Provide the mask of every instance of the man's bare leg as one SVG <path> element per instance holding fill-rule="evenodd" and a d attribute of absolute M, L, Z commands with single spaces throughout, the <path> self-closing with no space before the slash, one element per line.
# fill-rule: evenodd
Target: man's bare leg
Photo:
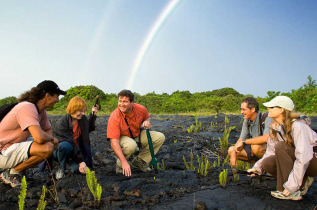
<path fill-rule="evenodd" d="M 260 145 L 251 145 L 251 148 L 253 156 L 258 157 L 256 158 L 261 159 L 265 153 L 266 151 L 267 146 L 266 144 L 262 144 Z"/>
<path fill-rule="evenodd" d="M 33 142 L 30 149 L 30 158 L 25 161 L 14 167 L 14 170 L 18 172 L 21 172 L 27 169 L 37 165 L 45 159 L 49 158 L 52 154 L 54 150 L 54 147 L 55 143 L 47 142 L 43 144 L 39 144 L 35 142 Z"/>

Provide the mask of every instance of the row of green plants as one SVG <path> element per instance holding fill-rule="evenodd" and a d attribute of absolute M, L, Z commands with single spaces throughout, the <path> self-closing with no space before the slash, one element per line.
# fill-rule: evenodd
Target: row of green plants
<path fill-rule="evenodd" d="M 212 168 L 223 167 L 227 166 L 226 165 L 230 166 L 229 161 L 230 161 L 230 157 L 227 153 L 229 144 L 228 143 L 230 132 L 236 127 L 234 126 L 229 126 L 230 120 L 226 117 L 225 116 L 224 125 L 224 129 L 222 139 L 220 136 L 219 139 L 219 143 L 220 147 L 218 152 L 217 155 L 217 160 L 214 161 L 212 165 L 209 161 L 209 159 L 202 154 L 200 155 L 202 156 L 197 155 L 197 160 L 198 166 L 195 166 L 194 161 L 195 163 L 193 152 L 190 152 L 189 157 L 189 161 L 186 160 L 185 155 L 183 155 L 183 161 L 185 166 L 187 170 L 196 171 L 201 176 L 207 176 L 208 172 L 212 170 Z M 228 169 L 223 169 L 219 175 L 219 182 L 221 186 L 225 187 L 227 183 Z M 250 163 L 238 160 L 237 163 L 237 167 L 235 167 L 239 170 L 243 170 L 244 171 L 249 169 L 250 167 Z M 239 174 L 235 173 L 233 173 L 233 181 L 238 183 L 239 179 Z M 196 125 L 199 125 L 197 118 L 196 119 Z M 221 163 L 221 159 L 223 158 L 222 165 Z M 211 124 L 212 128 L 213 124 Z"/>
<path fill-rule="evenodd" d="M 202 128 L 202 123 L 200 123 L 202 122 L 198 123 L 198 116 L 195 116 L 195 124 L 192 124 L 191 126 L 187 128 L 187 132 L 190 133 L 195 133 L 199 132 Z"/>
<path fill-rule="evenodd" d="M 197 156 L 197 160 L 198 166 L 195 166 L 194 161 L 194 155 L 191 151 L 190 153 L 190 158 L 188 162 L 187 162 L 185 157 L 183 154 L 183 161 L 185 166 L 187 170 L 193 171 L 197 171 L 198 175 L 203 176 L 207 176 L 208 172 L 212 170 L 212 168 L 215 168 L 224 167 L 228 164 L 230 167 L 229 160 L 229 154 L 225 157 L 221 165 L 221 160 L 220 156 L 222 155 L 218 154 L 217 162 L 216 159 L 211 166 L 209 159 L 202 154 L 200 158 L 198 154 Z M 219 175 L 219 182 L 221 186 L 225 187 L 227 183 L 228 175 L 228 169 L 223 169 L 221 173 Z M 244 171 L 250 169 L 250 163 L 238 160 L 238 163 L 236 169 Z M 239 181 L 239 174 L 235 173 L 233 173 L 233 180 L 235 183 Z"/>
<path fill-rule="evenodd" d="M 193 113 L 217 114 L 221 112 L 228 113 L 239 113 L 240 109 L 240 104 L 243 99 L 248 96 L 253 96 L 248 94 L 244 95 L 232 88 L 226 87 L 217 90 L 193 93 L 186 91 L 176 91 L 171 94 L 164 93 L 160 94 L 153 92 L 142 95 L 135 93 L 135 102 L 146 106 L 148 110 L 151 114 L 177 114 L 184 113 L 195 114 Z M 94 103 L 96 96 L 99 95 L 102 107 L 101 114 L 110 114 L 117 106 L 117 93 L 105 93 L 98 88 L 92 85 L 86 86 L 76 86 L 67 90 L 67 94 L 55 105 L 54 109 L 50 110 L 51 114 L 65 114 L 65 109 L 70 99 L 75 96 L 79 96 L 85 99 L 90 108 Z M 256 97 L 260 105 L 260 110 L 266 110 L 262 104 L 267 101 L 278 95 L 285 95 L 292 98 L 298 111 L 303 112 L 307 114 L 312 113 L 316 113 L 317 107 L 317 85 L 315 80 L 311 76 L 307 76 L 308 82 L 297 89 L 282 93 L 279 91 L 268 91 L 266 97 Z M 0 100 L 0 105 L 11 103 L 16 101 L 15 97 L 11 96 Z"/>
<path fill-rule="evenodd" d="M 97 179 L 95 175 L 95 172 L 87 168 L 86 179 L 87 185 L 94 198 L 93 205 L 94 207 L 98 207 L 100 203 L 102 192 L 102 188 L 100 184 L 98 184 Z M 52 193 L 50 189 L 49 191 L 45 185 L 42 186 L 42 191 L 38 204 L 37 210 L 44 210 L 46 207 L 46 202 L 47 204 L 46 197 L 46 193 L 49 192 L 53 199 L 58 205 L 59 203 L 56 187 L 54 179 L 52 174 L 52 178 L 54 183 L 54 188 L 56 189 L 52 190 L 56 193 Z M 19 209 L 19 210 L 23 210 L 25 205 L 25 200 L 27 192 L 27 183 L 24 175 L 21 181 L 20 193 L 18 197 L 19 199 L 18 203 Z"/>

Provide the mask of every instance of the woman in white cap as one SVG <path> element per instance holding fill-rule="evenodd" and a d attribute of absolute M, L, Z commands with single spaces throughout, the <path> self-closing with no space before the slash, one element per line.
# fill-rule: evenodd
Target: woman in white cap
<path fill-rule="evenodd" d="M 258 174 L 262 174 L 264 171 L 268 172 L 277 178 L 277 190 L 270 192 L 272 196 L 280 199 L 295 200 L 301 200 L 303 195 L 305 194 L 317 175 L 317 156 L 314 152 L 317 147 L 317 134 L 309 126 L 310 123 L 308 118 L 301 119 L 299 115 L 292 112 L 294 105 L 292 100 L 286 96 L 278 96 L 263 105 L 267 107 L 269 113 L 268 117 L 272 118 L 273 120 L 270 127 L 270 135 L 268 140 L 266 153 L 264 155 L 260 160 L 256 162 L 252 169 L 249 169 L 248 172 Z M 250 176 L 255 176 L 254 174 Z"/>

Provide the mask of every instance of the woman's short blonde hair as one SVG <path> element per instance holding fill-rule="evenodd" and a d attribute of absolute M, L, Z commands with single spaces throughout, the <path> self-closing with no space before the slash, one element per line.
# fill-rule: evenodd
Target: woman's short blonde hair
<path fill-rule="evenodd" d="M 83 98 L 76 96 L 74 97 L 70 100 L 66 109 L 66 112 L 71 115 L 77 112 L 78 111 L 82 111 L 80 110 L 86 109 L 87 106 L 85 100 Z"/>

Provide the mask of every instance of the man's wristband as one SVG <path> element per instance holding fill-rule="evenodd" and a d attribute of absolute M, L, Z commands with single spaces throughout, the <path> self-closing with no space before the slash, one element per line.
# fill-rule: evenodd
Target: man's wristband
<path fill-rule="evenodd" d="M 246 140 L 247 139 L 242 139 L 242 142 L 244 146 L 246 143 L 245 144 Z"/>

